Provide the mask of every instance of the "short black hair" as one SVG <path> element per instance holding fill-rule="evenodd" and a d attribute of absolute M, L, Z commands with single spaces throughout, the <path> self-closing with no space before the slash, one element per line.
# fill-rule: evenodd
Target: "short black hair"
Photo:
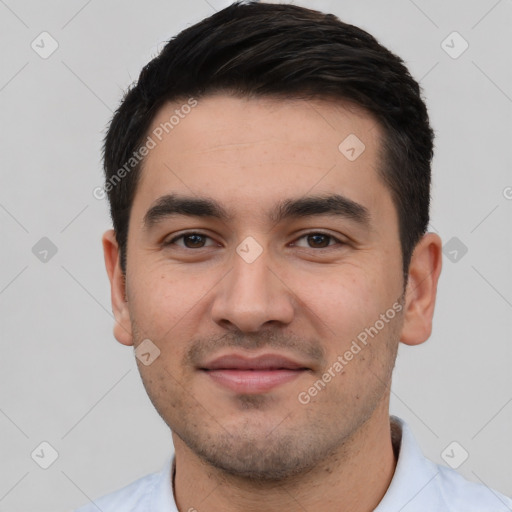
<path fill-rule="evenodd" d="M 429 218 L 431 167 L 434 133 L 430 126 L 426 105 L 422 99 L 420 86 L 412 77 L 401 59 L 380 44 L 374 37 L 358 27 L 340 21 L 335 15 L 287 4 L 269 4 L 252 1 L 237 1 L 231 5 L 183 31 L 166 43 L 161 52 L 142 69 L 138 81 L 128 90 L 114 115 L 105 138 L 103 152 L 106 185 L 113 224 L 120 250 L 120 264 L 124 274 L 126 270 L 126 246 L 131 207 L 144 161 L 138 151 L 147 139 L 148 131 L 160 107 L 170 101 L 197 99 L 217 93 L 223 93 L 242 98 L 261 97 L 280 99 L 322 99 L 355 104 L 373 115 L 383 129 L 379 174 L 389 189 L 398 214 L 404 277 L 406 283 L 410 261 L 414 248 L 427 229 Z"/>

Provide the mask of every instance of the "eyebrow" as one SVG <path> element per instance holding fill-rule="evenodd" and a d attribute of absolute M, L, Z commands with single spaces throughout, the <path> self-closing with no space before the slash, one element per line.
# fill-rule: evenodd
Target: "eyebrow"
<path fill-rule="evenodd" d="M 370 212 L 365 206 L 339 194 L 326 194 L 281 200 L 268 214 L 268 218 L 271 223 L 277 224 L 285 220 L 325 215 L 342 217 L 355 222 L 368 229 L 370 222 Z M 233 220 L 235 216 L 214 199 L 207 197 L 186 196 L 177 194 L 167 194 L 156 200 L 146 213 L 143 220 L 144 227 L 147 231 L 164 220 L 177 216 L 185 216 L 216 219 L 226 222 Z"/>

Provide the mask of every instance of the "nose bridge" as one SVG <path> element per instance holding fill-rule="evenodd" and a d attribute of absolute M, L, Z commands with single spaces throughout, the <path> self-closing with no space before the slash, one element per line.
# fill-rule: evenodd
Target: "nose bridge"
<path fill-rule="evenodd" d="M 236 249 L 236 253 L 233 257 L 233 269 L 231 279 L 232 283 L 237 289 L 240 299 L 245 295 L 251 296 L 253 300 L 265 299 L 269 292 L 271 276 L 275 279 L 270 269 L 271 264 L 269 250 L 264 250 L 260 245 L 256 246 L 250 239 L 241 243 Z"/>
<path fill-rule="evenodd" d="M 229 322 L 242 331 L 256 331 L 264 324 L 270 321 L 276 321 L 284 323 L 290 322 L 293 314 L 293 307 L 286 289 L 271 269 L 273 268 L 270 252 L 259 244 L 251 237 L 247 237 L 237 248 L 232 257 L 232 269 L 221 282 L 212 310 L 213 319 L 219 323 Z"/>

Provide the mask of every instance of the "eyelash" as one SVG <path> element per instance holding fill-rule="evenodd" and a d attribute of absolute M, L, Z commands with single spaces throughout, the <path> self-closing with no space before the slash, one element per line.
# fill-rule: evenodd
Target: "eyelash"
<path fill-rule="evenodd" d="M 330 239 L 334 240 L 338 244 L 327 245 L 329 246 L 319 248 L 309 247 L 307 249 L 320 250 L 324 250 L 329 249 L 337 245 L 344 245 L 346 243 L 330 234 L 319 231 L 311 231 L 300 236 L 297 240 L 313 235 L 321 235 Z M 177 240 L 193 235 L 198 235 L 202 237 L 211 239 L 211 237 L 203 233 L 195 231 L 190 231 L 181 234 L 162 244 L 162 245 L 166 247 L 174 244 Z M 206 248 L 204 247 L 194 248 L 182 247 L 182 249 L 191 250 L 198 250 Z"/>

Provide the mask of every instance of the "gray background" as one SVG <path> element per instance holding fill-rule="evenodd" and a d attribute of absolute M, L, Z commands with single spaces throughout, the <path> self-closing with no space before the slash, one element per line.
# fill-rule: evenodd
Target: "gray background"
<path fill-rule="evenodd" d="M 105 127 L 127 86 L 173 34 L 230 3 L 222 0 L 156 1 L 45 1 L 0 0 L 0 35 L 2 62 L 0 69 L 1 155 L 0 223 L 2 238 L 0 257 L 1 358 L 0 419 L 0 511 L 67 511 L 160 468 L 172 449 L 170 433 L 145 394 L 130 348 L 119 345 L 113 337 L 109 287 L 99 237 L 110 225 L 106 201 L 93 198 L 92 190 L 102 183 L 100 149 Z M 439 233 L 447 246 L 431 341 L 419 347 L 401 347 L 393 385 L 392 412 L 408 420 L 426 455 L 441 464 L 443 451 L 460 463 L 465 449 L 470 455 L 458 470 L 467 477 L 512 496 L 512 429 L 512 281 L 511 260 L 512 180 L 511 165 L 512 69 L 510 65 L 512 1 L 347 0 L 295 2 L 333 12 L 345 21 L 361 26 L 405 59 L 413 75 L 421 81 L 437 135 L 431 229 Z M 52 42 L 39 34 L 47 30 L 60 46 L 45 60 L 30 46 L 34 40 L 40 52 L 50 50 Z M 38 466 L 51 456 L 49 448 L 37 448 L 46 440 L 60 455 L 47 470 Z M 465 43 L 453 33 L 457 31 L 470 47 L 455 59 Z M 53 256 L 47 245 L 46 236 L 58 250 Z"/>

